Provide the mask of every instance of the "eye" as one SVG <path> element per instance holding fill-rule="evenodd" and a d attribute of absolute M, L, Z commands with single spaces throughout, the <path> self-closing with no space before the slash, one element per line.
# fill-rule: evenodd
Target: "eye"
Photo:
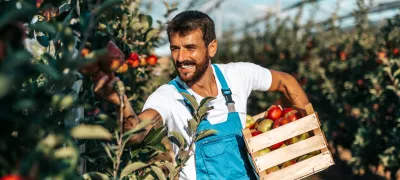
<path fill-rule="evenodd" d="M 176 47 L 171 47 L 170 50 L 174 52 L 180 49 Z"/>
<path fill-rule="evenodd" d="M 190 51 L 192 51 L 196 49 L 196 47 L 194 46 L 190 46 L 186 48 Z"/>

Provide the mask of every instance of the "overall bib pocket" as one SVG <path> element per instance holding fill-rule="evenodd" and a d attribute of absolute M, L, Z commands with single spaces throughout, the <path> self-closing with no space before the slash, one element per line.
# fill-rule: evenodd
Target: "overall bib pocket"
<path fill-rule="evenodd" d="M 207 141 L 200 143 L 202 144 L 200 148 L 203 161 L 205 166 L 207 170 L 208 176 L 211 179 L 237 179 L 247 174 L 244 168 L 243 170 L 243 165 L 237 164 L 241 161 L 237 155 L 239 153 L 237 148 L 235 148 L 236 140 L 234 134 L 226 136 L 220 137 L 213 140 Z"/>

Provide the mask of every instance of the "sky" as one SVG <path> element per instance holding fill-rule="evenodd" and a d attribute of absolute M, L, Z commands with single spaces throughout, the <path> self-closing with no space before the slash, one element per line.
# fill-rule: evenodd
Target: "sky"
<path fill-rule="evenodd" d="M 275 12 L 281 17 L 293 17 L 297 14 L 297 9 L 293 9 L 288 11 L 280 11 L 284 8 L 301 1 L 302 0 L 198 0 L 197 5 L 192 8 L 204 12 L 213 9 L 207 13 L 214 21 L 216 26 L 217 39 L 220 37 L 221 33 L 230 29 L 233 25 L 238 28 L 243 27 L 246 22 L 251 22 L 258 18 L 264 17 L 267 12 Z M 304 13 L 300 20 L 305 23 L 310 17 L 312 10 L 316 10 L 315 17 L 313 17 L 315 21 L 323 21 L 330 17 L 337 8 L 339 16 L 348 14 L 358 7 L 355 0 L 320 0 L 318 4 L 319 8 L 313 5 L 309 5 L 305 6 L 303 11 Z M 163 22 L 170 20 L 178 13 L 184 11 L 190 1 L 191 0 L 164 0 L 169 3 L 178 2 L 178 10 L 171 14 L 167 19 L 163 16 L 166 12 L 166 8 L 163 3 L 163 0 L 142 0 L 143 4 L 150 3 L 152 4 L 150 9 L 146 6 L 141 7 L 143 11 L 148 13 L 156 20 L 160 20 Z M 398 9 L 394 10 L 370 14 L 369 13 L 369 18 L 374 21 L 384 19 L 400 12 Z M 163 46 L 155 49 L 155 53 L 161 56 L 166 56 L 170 55 L 168 43 Z M 355 22 L 350 18 L 342 22 L 342 26 L 350 26 Z M 395 0 L 373 0 L 374 5 L 387 2 L 392 2 Z M 264 24 L 260 23 L 256 28 L 263 30 Z M 217 2 L 221 3 L 219 7 L 215 9 Z M 161 36 L 166 37 L 166 33 L 164 31 Z M 339 9 L 337 6 L 338 2 L 339 1 Z M 240 39 L 240 33 L 238 35 Z"/>

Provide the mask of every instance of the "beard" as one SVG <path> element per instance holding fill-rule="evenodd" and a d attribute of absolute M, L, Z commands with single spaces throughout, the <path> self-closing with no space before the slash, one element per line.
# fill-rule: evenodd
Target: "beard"
<path fill-rule="evenodd" d="M 175 69 L 180 79 L 187 84 L 193 84 L 199 81 L 206 71 L 210 63 L 210 58 L 208 55 L 208 50 L 207 50 L 204 58 L 205 60 L 200 63 L 196 63 L 195 61 L 191 60 L 183 60 L 185 61 L 175 63 Z M 183 65 L 191 65 L 195 66 L 195 70 L 194 74 L 190 76 L 186 76 L 179 71 L 178 68 L 182 66 Z"/>

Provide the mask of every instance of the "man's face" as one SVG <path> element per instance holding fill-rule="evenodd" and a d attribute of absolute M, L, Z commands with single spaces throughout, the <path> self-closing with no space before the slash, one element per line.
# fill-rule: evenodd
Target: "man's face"
<path fill-rule="evenodd" d="M 210 63 L 210 58 L 208 50 L 203 40 L 202 30 L 198 29 L 193 31 L 186 35 L 182 35 L 176 32 L 172 32 L 170 38 L 170 48 L 175 67 L 180 79 L 186 83 L 196 83 L 203 75 L 207 69 Z"/>

